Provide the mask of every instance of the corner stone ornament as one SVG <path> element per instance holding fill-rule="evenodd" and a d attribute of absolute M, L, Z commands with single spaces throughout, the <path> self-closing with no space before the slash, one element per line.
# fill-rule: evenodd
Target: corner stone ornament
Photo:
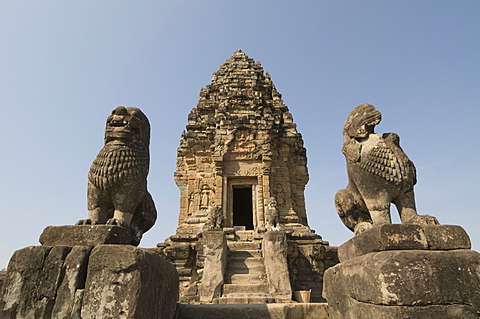
<path fill-rule="evenodd" d="M 149 169 L 149 152 L 150 124 L 144 113 L 139 108 L 119 106 L 113 110 L 111 115 L 107 118 L 105 133 L 105 145 L 100 151 L 91 166 L 88 176 L 88 187 L 87 191 L 88 203 L 88 219 L 79 221 L 76 225 L 93 225 L 100 224 L 115 225 L 132 228 L 139 237 L 154 225 L 157 214 L 155 206 L 151 196 L 147 190 L 147 177 Z"/>
<path fill-rule="evenodd" d="M 346 188 L 338 191 L 335 197 L 335 203 L 338 214 L 345 225 L 351 230 L 358 234 L 374 226 L 385 224 L 391 224 L 390 204 L 394 203 L 398 209 L 402 223 L 421 224 L 439 224 L 435 218 L 427 215 L 419 216 L 416 211 L 414 193 L 414 186 L 416 182 L 416 171 L 414 165 L 400 147 L 398 134 L 392 133 L 386 133 L 382 135 L 374 133 L 374 127 L 381 122 L 381 113 L 371 104 L 361 104 L 354 108 L 345 122 L 343 129 L 344 142 L 342 152 L 346 158 L 349 183 Z"/>

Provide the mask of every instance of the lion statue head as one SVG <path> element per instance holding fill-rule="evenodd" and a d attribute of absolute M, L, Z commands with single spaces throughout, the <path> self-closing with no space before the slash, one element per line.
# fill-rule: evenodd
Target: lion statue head
<path fill-rule="evenodd" d="M 381 114 L 373 105 L 364 103 L 355 107 L 350 114 L 345 122 L 343 131 L 346 137 L 359 139 L 366 138 L 369 134 L 373 133 L 374 126 L 380 124 L 381 118 Z"/>
<path fill-rule="evenodd" d="M 127 107 L 119 106 L 113 110 L 111 115 L 107 117 L 105 133 L 105 145 L 109 144 L 132 145 L 139 147 L 148 149 L 150 137 L 150 125 L 148 120 L 144 113 L 139 109 L 135 107 Z"/>

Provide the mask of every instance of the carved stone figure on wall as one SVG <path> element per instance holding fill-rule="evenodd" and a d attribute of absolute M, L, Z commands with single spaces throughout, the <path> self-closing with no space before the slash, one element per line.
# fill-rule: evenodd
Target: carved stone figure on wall
<path fill-rule="evenodd" d="M 279 230 L 280 220 L 280 214 L 279 210 L 277 206 L 277 202 L 273 196 L 269 200 L 266 212 L 266 227 L 268 231 L 277 230 Z"/>
<path fill-rule="evenodd" d="M 203 184 L 202 189 L 200 196 L 200 208 L 203 209 L 207 209 L 210 205 L 210 199 L 211 191 L 208 185 L 204 185 Z"/>
<path fill-rule="evenodd" d="M 188 216 L 191 216 L 193 212 L 192 211 L 194 206 L 193 205 L 195 198 L 195 193 L 193 192 L 188 195 L 188 200 L 187 213 Z"/>
<path fill-rule="evenodd" d="M 285 201 L 285 195 L 282 184 L 278 183 L 276 186 L 275 193 L 276 191 L 276 198 L 278 199 L 277 203 L 279 207 L 285 207 L 286 202 Z"/>
<path fill-rule="evenodd" d="M 236 160 L 243 159 L 252 158 L 254 151 L 256 147 L 255 143 L 253 142 L 254 138 L 248 131 L 244 130 L 239 130 L 233 133 L 231 138 L 227 142 L 229 153 L 236 155 L 232 155 L 232 159 L 238 159 Z"/>
<path fill-rule="evenodd" d="M 416 182 L 416 171 L 414 165 L 403 151 L 399 144 L 399 137 L 396 133 L 374 134 L 374 128 L 381 120 L 381 113 L 369 104 L 363 104 L 354 108 L 345 122 L 343 130 L 344 142 L 342 152 L 346 158 L 349 183 L 346 188 L 338 191 L 335 197 L 335 203 L 338 214 L 346 226 L 357 234 L 375 225 L 391 223 L 390 204 L 394 203 L 398 209 L 402 223 L 426 223 L 427 217 L 417 215 L 414 196 L 414 186 Z"/>
<path fill-rule="evenodd" d="M 91 166 L 88 176 L 88 219 L 79 221 L 76 225 L 99 224 L 104 224 L 124 226 L 131 226 L 142 233 L 146 232 L 154 225 L 157 214 L 153 200 L 147 189 L 147 177 L 149 169 L 149 152 L 150 124 L 143 112 L 137 108 L 118 106 L 107 119 L 105 133 L 105 145 L 100 151 Z"/>
<path fill-rule="evenodd" d="M 233 148 L 232 152 L 241 152 L 241 153 L 245 152 L 245 153 L 249 151 L 248 146 L 249 148 L 248 137 L 248 133 L 244 131 L 240 131 L 237 135 L 235 142 L 234 140 Z"/>

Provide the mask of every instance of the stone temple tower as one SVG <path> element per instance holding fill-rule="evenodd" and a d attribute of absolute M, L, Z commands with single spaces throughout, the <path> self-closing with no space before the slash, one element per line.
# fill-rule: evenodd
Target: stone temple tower
<path fill-rule="evenodd" d="M 325 265 L 323 253 L 331 247 L 308 227 L 305 205 L 304 190 L 308 181 L 307 160 L 302 138 L 287 107 L 283 102 L 270 77 L 259 64 L 238 49 L 213 75 L 212 83 L 201 90 L 197 107 L 192 109 L 188 117 L 188 125 L 182 135 L 177 153 L 177 167 L 174 177 L 180 191 L 180 213 L 176 233 L 159 246 L 170 260 L 174 262 L 180 275 L 181 302 L 229 303 L 236 302 L 277 302 L 291 299 L 292 290 L 312 290 L 312 298 L 321 300 L 321 279 Z M 267 252 L 279 256 L 285 253 L 284 268 L 285 282 L 283 287 L 272 288 L 269 282 L 276 274 L 269 270 L 268 258 L 260 251 L 270 244 L 265 242 L 267 237 L 280 239 L 280 247 L 276 244 Z M 214 245 L 219 255 L 217 265 L 209 263 L 206 251 Z M 250 269 L 245 259 L 235 266 L 242 254 L 251 256 L 254 267 Z M 255 293 L 245 300 L 237 297 L 245 297 L 246 291 Z M 216 279 L 212 279 L 213 272 L 221 273 Z M 273 270 L 280 263 L 271 261 Z M 302 267 L 308 269 L 300 273 Z"/>
<path fill-rule="evenodd" d="M 189 113 L 187 129 L 182 136 L 177 155 L 177 169 L 175 175 L 175 180 L 180 190 L 180 205 L 179 228 L 203 225 L 207 220 L 208 209 L 212 206 L 221 206 L 224 214 L 224 227 L 245 226 L 246 230 L 265 231 L 267 206 L 272 197 L 276 200 L 279 213 L 280 222 L 293 229 L 300 225 L 308 225 L 305 209 L 304 189 L 308 179 L 306 152 L 301 135 L 297 131 L 291 115 L 283 102 L 268 73 L 264 73 L 260 63 L 248 58 L 246 54 L 239 50 L 213 75 L 212 83 L 201 90 L 198 105 Z"/>

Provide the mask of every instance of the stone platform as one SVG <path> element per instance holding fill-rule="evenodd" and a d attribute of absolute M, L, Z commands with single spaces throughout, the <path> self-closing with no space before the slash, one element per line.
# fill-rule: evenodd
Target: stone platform
<path fill-rule="evenodd" d="M 366 231 L 340 246 L 338 250 L 341 263 L 326 270 L 324 280 L 324 296 L 328 302 L 331 319 L 393 318 L 479 318 L 480 308 L 480 254 L 470 249 L 470 240 L 464 230 L 459 226 L 443 225 L 383 225 Z"/>
<path fill-rule="evenodd" d="M 178 304 L 177 313 L 174 319 L 204 319 L 217 318 L 240 319 L 269 319 L 273 318 L 278 319 L 328 319 L 328 305 L 324 303 L 297 303 L 279 304 L 272 303 L 268 304 L 230 304 L 218 305 L 206 304 L 200 305 Z"/>

